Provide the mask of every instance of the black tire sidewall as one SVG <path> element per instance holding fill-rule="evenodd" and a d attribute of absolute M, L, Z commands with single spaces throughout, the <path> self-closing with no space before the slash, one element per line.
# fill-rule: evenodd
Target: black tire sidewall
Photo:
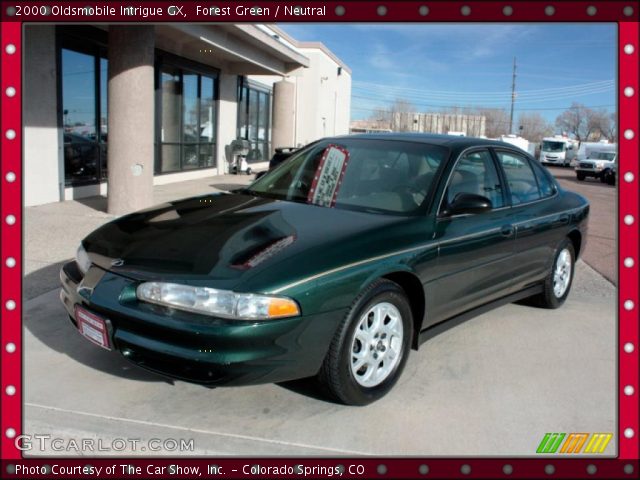
<path fill-rule="evenodd" d="M 385 281 L 375 286 L 357 301 L 350 311 L 343 333 L 338 358 L 338 375 L 343 391 L 342 399 L 351 404 L 362 405 L 370 403 L 384 396 L 396 383 L 407 361 L 410 349 L 413 323 L 411 308 L 404 292 L 399 286 L 389 281 Z M 400 311 L 403 327 L 403 339 L 402 348 L 400 353 L 401 357 L 388 377 L 377 386 L 369 388 L 361 386 L 354 377 L 350 367 L 353 335 L 361 317 L 374 304 L 385 302 L 393 304 Z"/>

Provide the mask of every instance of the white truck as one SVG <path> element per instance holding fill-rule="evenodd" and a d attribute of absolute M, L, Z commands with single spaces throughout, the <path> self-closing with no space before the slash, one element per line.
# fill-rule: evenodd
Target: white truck
<path fill-rule="evenodd" d="M 541 146 L 539 159 L 542 164 L 548 164 L 566 166 L 570 166 L 572 161 L 575 157 L 577 152 L 578 142 L 570 138 L 560 135 L 554 135 L 556 136 L 543 138 Z"/>
<path fill-rule="evenodd" d="M 613 143 L 610 143 L 606 140 L 602 140 L 599 142 L 580 142 L 580 144 L 575 157 L 572 162 L 571 166 L 576 167 L 579 161 L 587 159 L 594 152 L 598 151 L 602 151 L 617 152 L 617 144 Z"/>
<path fill-rule="evenodd" d="M 599 178 L 602 183 L 615 184 L 615 178 L 617 154 L 615 150 L 593 150 L 586 158 L 579 161 L 575 168 L 577 181 L 581 181 L 588 177 L 592 177 Z"/>

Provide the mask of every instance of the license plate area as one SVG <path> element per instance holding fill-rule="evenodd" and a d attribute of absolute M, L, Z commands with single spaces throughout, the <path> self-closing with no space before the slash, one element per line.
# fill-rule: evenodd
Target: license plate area
<path fill-rule="evenodd" d="M 81 307 L 77 306 L 75 308 L 75 317 L 77 324 L 78 332 L 93 343 L 107 350 L 112 350 L 107 320 Z"/>

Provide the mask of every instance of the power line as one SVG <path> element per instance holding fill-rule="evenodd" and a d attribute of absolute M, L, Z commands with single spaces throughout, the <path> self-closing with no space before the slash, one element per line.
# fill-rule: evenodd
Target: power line
<path fill-rule="evenodd" d="M 445 109 L 474 110 L 489 108 L 481 105 L 477 106 L 466 106 L 462 107 L 458 105 L 417 105 L 417 106 L 438 108 Z M 561 111 L 570 110 L 570 107 L 561 107 L 557 108 L 531 108 L 523 109 L 522 113 L 530 111 Z M 374 112 L 381 110 L 382 107 L 371 108 L 355 106 L 351 105 L 351 110 L 358 110 Z M 593 105 L 591 106 L 587 105 L 584 107 L 594 109 L 616 107 L 615 103 L 614 105 Z M 499 108 L 493 108 L 491 109 L 504 110 Z M 358 97 L 361 98 L 369 98 L 367 97 Z"/>

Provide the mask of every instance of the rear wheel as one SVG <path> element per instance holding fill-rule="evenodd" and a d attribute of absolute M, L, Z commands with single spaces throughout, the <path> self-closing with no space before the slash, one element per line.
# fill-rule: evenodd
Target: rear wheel
<path fill-rule="evenodd" d="M 330 395 L 343 403 L 350 405 L 366 405 L 384 396 L 394 385 L 402 372 L 409 353 L 413 322 L 410 306 L 404 291 L 395 283 L 387 280 L 378 280 L 359 295 L 335 335 L 321 369 L 318 379 Z"/>
<path fill-rule="evenodd" d="M 554 309 L 560 307 L 566 299 L 570 290 L 574 273 L 575 259 L 575 251 L 572 243 L 569 239 L 565 239 L 557 249 L 552 266 L 544 282 L 543 288 L 543 292 L 531 298 L 529 303 L 545 308 Z"/>

